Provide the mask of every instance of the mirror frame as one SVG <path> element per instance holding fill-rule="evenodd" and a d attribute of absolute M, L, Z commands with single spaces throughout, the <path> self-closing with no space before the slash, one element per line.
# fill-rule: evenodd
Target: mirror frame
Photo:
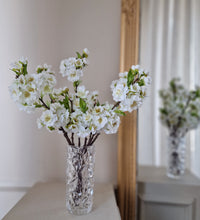
<path fill-rule="evenodd" d="M 121 123 L 118 134 L 118 202 L 121 216 L 122 220 L 132 220 L 136 219 L 136 211 L 137 191 L 136 185 L 137 163 L 137 110 L 132 113 L 126 113 L 125 117 L 121 118 Z M 139 50 L 139 28 L 140 6 L 140 0 L 121 0 L 121 31 L 120 54 L 120 72 L 126 71 L 134 64 L 138 64 Z"/>

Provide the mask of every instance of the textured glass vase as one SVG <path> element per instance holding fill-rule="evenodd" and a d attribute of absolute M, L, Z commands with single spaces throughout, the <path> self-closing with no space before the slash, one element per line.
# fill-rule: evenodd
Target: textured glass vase
<path fill-rule="evenodd" d="M 178 179 L 184 174 L 185 170 L 185 156 L 186 152 L 185 137 L 179 137 L 169 136 L 168 139 L 168 159 L 167 172 L 167 176 L 174 179 Z"/>
<path fill-rule="evenodd" d="M 81 215 L 89 213 L 92 209 L 93 201 L 94 176 L 95 151 L 95 146 L 67 146 L 67 156 L 66 179 L 66 206 L 68 210 L 71 214 L 77 215 Z"/>

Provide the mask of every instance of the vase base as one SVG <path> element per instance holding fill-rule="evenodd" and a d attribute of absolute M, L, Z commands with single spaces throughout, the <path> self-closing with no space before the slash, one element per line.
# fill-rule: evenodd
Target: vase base
<path fill-rule="evenodd" d="M 166 176 L 172 179 L 180 179 L 181 177 L 181 175 L 174 175 L 170 173 L 165 174 L 168 175 Z"/>
<path fill-rule="evenodd" d="M 92 205 L 91 207 L 83 209 L 77 208 L 72 208 L 74 209 L 69 208 L 71 209 L 67 208 L 69 213 L 73 215 L 84 215 L 90 213 L 92 209 Z"/>

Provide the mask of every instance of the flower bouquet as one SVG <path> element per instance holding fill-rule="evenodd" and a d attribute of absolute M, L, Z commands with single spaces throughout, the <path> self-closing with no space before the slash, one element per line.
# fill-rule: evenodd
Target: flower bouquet
<path fill-rule="evenodd" d="M 168 145 L 168 156 L 167 175 L 172 178 L 179 178 L 181 174 L 184 174 L 185 166 L 185 137 L 186 133 L 192 129 L 196 129 L 200 121 L 200 89 L 198 86 L 195 90 L 189 91 L 183 87 L 180 83 L 180 79 L 175 78 L 170 81 L 170 85 L 168 89 L 160 90 L 160 98 L 161 96 L 163 106 L 160 109 L 160 117 L 162 124 L 166 126 L 169 130 Z"/>
<path fill-rule="evenodd" d="M 88 59 L 89 51 L 85 48 L 82 53 L 76 52 L 77 56 L 62 60 L 60 64 L 60 73 L 70 81 L 73 85 L 73 94 L 68 87 L 55 89 L 56 81 L 55 74 L 51 69 L 51 67 L 45 64 L 37 67 L 35 72 L 31 74 L 27 71 L 28 60 L 23 58 L 11 65 L 11 69 L 15 74 L 15 79 L 9 89 L 11 96 L 18 106 L 20 110 L 23 110 L 29 113 L 39 109 L 43 110 L 41 116 L 37 121 L 39 128 L 45 127 L 48 131 L 52 131 L 56 130 L 64 135 L 68 144 L 67 151 L 67 167 L 66 171 L 67 177 L 67 186 L 66 205 L 69 211 L 74 214 L 84 214 L 90 212 L 92 208 L 93 199 L 94 171 L 94 154 L 95 156 L 94 144 L 102 131 L 109 135 L 117 132 L 120 122 L 120 116 L 125 115 L 125 110 L 130 112 L 141 106 L 146 94 L 146 90 L 151 81 L 149 73 L 143 70 L 138 66 L 132 66 L 128 72 L 119 73 L 119 78 L 111 83 L 111 89 L 113 98 L 115 102 L 113 105 L 107 102 L 100 103 L 97 91 L 89 92 L 81 82 L 81 78 L 85 69 L 88 65 Z"/>

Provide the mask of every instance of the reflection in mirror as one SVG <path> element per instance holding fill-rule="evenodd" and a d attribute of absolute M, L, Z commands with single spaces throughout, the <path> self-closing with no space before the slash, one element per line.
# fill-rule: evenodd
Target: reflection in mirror
<path fill-rule="evenodd" d="M 200 85 L 200 70 L 199 66 L 200 50 L 200 43 L 199 39 L 200 29 L 199 15 L 200 7 L 200 2 L 196 0 L 189 1 L 189 0 L 162 1 L 154 0 L 141 0 L 141 23 L 140 46 L 140 64 L 150 70 L 153 79 L 150 94 L 139 113 L 139 164 L 144 165 L 150 165 L 163 166 L 166 164 L 167 146 L 167 139 L 168 131 L 161 123 L 159 119 L 159 109 L 161 106 L 161 101 L 158 92 L 160 89 L 167 88 L 170 80 L 174 77 L 180 77 L 182 82 L 187 89 L 194 89 L 196 85 Z M 186 167 L 198 176 L 200 177 L 200 162 L 199 158 L 200 152 L 200 129 L 190 131 L 187 135 L 186 146 L 187 155 L 186 162 Z"/>
<path fill-rule="evenodd" d="M 162 101 L 159 96 L 159 90 L 168 88 L 169 82 L 173 77 L 179 77 L 185 88 L 189 90 L 195 89 L 195 85 L 200 85 L 200 43 L 199 39 L 200 29 L 200 0 L 141 0 L 140 37 L 140 65 L 146 67 L 152 74 L 152 85 L 146 101 L 143 107 L 139 112 L 138 160 L 139 164 L 138 185 L 138 219 L 143 220 L 166 220 L 170 219 L 177 220 L 181 220 L 185 219 L 190 220 L 200 220 L 200 215 L 199 211 L 200 205 L 200 128 L 190 131 L 186 135 L 186 173 L 179 179 L 172 179 L 167 177 L 166 174 L 167 154 L 168 142 L 167 144 L 168 129 L 161 124 L 159 110 Z M 178 154 L 173 154 L 175 158 Z"/>

